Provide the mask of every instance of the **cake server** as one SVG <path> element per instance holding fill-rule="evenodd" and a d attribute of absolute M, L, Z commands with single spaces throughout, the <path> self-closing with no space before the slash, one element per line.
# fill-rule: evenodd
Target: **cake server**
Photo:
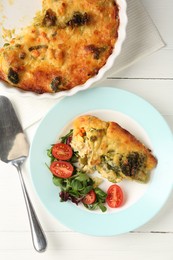
<path fill-rule="evenodd" d="M 0 158 L 3 162 L 11 164 L 16 167 L 19 174 L 19 178 L 21 183 L 22 189 L 24 196 L 30 224 L 33 244 L 36 251 L 41 252 L 45 251 L 47 244 L 47 242 L 43 231 L 31 202 L 26 188 L 22 174 L 21 167 L 28 155 L 29 151 L 29 146 L 27 142 L 22 128 L 12 105 L 9 99 L 4 96 L 0 96 Z"/>

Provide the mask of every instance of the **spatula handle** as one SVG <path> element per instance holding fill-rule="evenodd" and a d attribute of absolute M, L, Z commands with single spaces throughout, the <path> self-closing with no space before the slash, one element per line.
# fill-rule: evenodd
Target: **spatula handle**
<path fill-rule="evenodd" d="M 17 168 L 18 171 L 21 184 L 23 193 L 24 195 L 26 205 L 29 219 L 31 231 L 33 244 L 36 251 L 39 252 L 43 252 L 46 250 L 47 244 L 46 238 L 41 226 L 37 217 L 34 209 L 31 202 L 25 185 L 21 170 L 20 163 L 17 163 L 13 165 Z"/>

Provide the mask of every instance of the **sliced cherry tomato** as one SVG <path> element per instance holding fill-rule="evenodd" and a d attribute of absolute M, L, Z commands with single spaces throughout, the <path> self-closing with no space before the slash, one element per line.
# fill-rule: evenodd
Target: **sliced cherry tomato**
<path fill-rule="evenodd" d="M 123 196 L 124 198 L 122 190 L 119 185 L 113 184 L 115 185 L 111 185 L 108 190 L 107 193 L 106 201 L 109 207 L 114 208 L 120 207 L 122 205 L 123 201 Z"/>
<path fill-rule="evenodd" d="M 94 190 L 91 190 L 90 192 L 86 194 L 82 201 L 83 203 L 89 205 L 94 203 L 96 199 L 96 195 Z"/>
<path fill-rule="evenodd" d="M 52 155 L 56 158 L 60 160 L 69 160 L 72 156 L 73 152 L 71 146 L 68 145 L 63 143 L 59 143 L 55 144 L 52 148 Z"/>
<path fill-rule="evenodd" d="M 67 178 L 71 177 L 72 174 L 74 169 L 72 165 L 68 162 L 62 161 L 55 161 L 51 163 L 50 168 L 50 169 L 53 174 L 54 175 L 60 178 Z"/>

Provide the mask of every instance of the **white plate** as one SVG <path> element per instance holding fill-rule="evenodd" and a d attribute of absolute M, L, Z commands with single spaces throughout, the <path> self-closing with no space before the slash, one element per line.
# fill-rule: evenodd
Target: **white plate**
<path fill-rule="evenodd" d="M 126 14 L 126 0 L 115 0 L 119 6 L 119 11 L 120 23 L 118 33 L 118 38 L 114 48 L 113 53 L 109 57 L 106 64 L 100 69 L 98 74 L 88 80 L 85 84 L 77 86 L 70 90 L 51 94 L 49 93 L 39 94 L 31 92 L 24 91 L 10 86 L 8 84 L 1 81 L 0 84 L 1 89 L 7 92 L 17 94 L 24 96 L 27 96 L 39 98 L 57 98 L 65 96 L 69 96 L 73 95 L 79 91 L 85 90 L 87 89 L 96 82 L 103 78 L 104 74 L 112 67 L 116 58 L 121 52 L 122 44 L 125 38 L 126 34 L 127 17 Z M 41 1 L 37 1 L 33 0 L 32 1 L 14 0 L 0 0 L 0 42 L 0 48 L 4 43 L 2 37 L 2 27 L 8 29 L 12 29 L 16 28 L 16 32 L 20 31 L 20 29 L 30 23 L 36 12 L 41 9 Z"/>
<path fill-rule="evenodd" d="M 54 217 L 68 227 L 76 231 L 92 235 L 107 236 L 123 233 L 133 230 L 144 224 L 157 214 L 166 201 L 173 187 L 173 177 L 172 173 L 173 169 L 172 161 L 173 155 L 173 138 L 170 130 L 162 117 L 157 110 L 144 100 L 137 96 L 128 92 L 121 90 L 107 87 L 105 88 L 97 88 L 84 92 L 80 92 L 70 98 L 66 98 L 59 102 L 49 111 L 40 124 L 37 130 L 31 146 L 29 161 L 31 175 L 33 183 L 39 197 L 46 208 Z M 64 133 L 69 129 L 74 118 L 82 114 L 94 114 L 102 119 L 115 121 L 128 130 L 138 138 L 153 151 L 158 160 L 158 164 L 155 170 L 152 171 L 151 178 L 148 184 L 140 184 L 136 182 L 123 181 L 119 184 L 123 189 L 125 196 L 125 203 L 121 208 L 112 210 L 108 209 L 105 214 L 98 211 L 92 212 L 69 202 L 65 203 L 60 202 L 58 196 L 59 190 L 52 182 L 52 176 L 45 163 L 49 164 L 49 159 L 46 153 L 51 144 L 55 143 L 60 135 Z M 102 188 L 107 189 L 108 184 L 105 180 Z"/>

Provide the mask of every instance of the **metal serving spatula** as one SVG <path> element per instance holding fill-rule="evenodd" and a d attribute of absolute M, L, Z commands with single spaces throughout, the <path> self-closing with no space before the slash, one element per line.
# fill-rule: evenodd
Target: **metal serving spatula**
<path fill-rule="evenodd" d="M 8 98 L 4 96 L 0 96 L 0 160 L 4 161 L 5 163 L 9 163 L 16 167 L 19 174 L 20 179 L 28 213 L 31 230 L 33 244 L 36 251 L 41 252 L 45 251 L 47 244 L 46 239 L 37 217 L 34 209 L 28 195 L 22 174 L 21 167 L 23 163 L 28 155 L 29 151 L 29 146 L 27 142 L 21 126 L 12 105 Z"/>

